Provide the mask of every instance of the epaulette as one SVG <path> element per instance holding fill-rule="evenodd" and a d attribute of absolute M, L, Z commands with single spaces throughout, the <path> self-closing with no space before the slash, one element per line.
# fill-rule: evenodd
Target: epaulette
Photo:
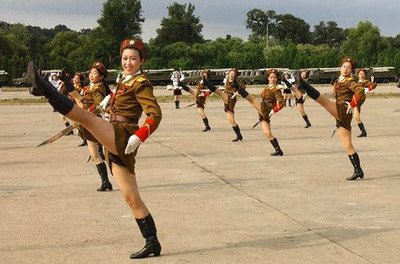
<path fill-rule="evenodd" d="M 136 81 L 141 82 L 143 82 L 147 79 L 145 75 L 140 75 L 136 80 Z"/>

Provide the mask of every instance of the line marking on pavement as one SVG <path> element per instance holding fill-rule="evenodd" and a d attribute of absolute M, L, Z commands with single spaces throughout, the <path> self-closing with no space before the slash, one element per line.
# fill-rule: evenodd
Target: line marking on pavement
<path fill-rule="evenodd" d="M 261 199 L 237 186 L 222 176 L 215 173 L 209 169 L 198 163 L 198 162 L 187 155 L 153 138 L 152 140 L 163 147 L 168 149 L 191 161 L 191 164 L 212 175 L 217 178 L 230 187 L 242 193 L 246 196 L 275 211 L 288 218 L 305 229 L 307 232 L 311 232 L 327 240 L 341 248 L 362 259 L 370 263 L 376 264 L 378 263 L 356 252 L 323 234 L 310 228 L 298 220 L 289 215 L 283 211 L 269 204 Z"/>

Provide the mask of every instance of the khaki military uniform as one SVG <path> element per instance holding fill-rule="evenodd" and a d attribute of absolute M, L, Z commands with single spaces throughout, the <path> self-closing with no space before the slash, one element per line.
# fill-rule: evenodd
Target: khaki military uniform
<path fill-rule="evenodd" d="M 153 93 L 153 87 L 151 83 L 144 74 L 138 74 L 123 82 L 118 85 L 110 104 L 109 108 L 107 110 L 110 114 L 110 121 L 114 127 L 115 139 L 118 155 L 115 155 L 107 151 L 107 152 L 111 167 L 112 162 L 122 166 L 127 167 L 130 172 L 134 174 L 135 164 L 135 158 L 137 150 L 129 154 L 124 153 L 129 139 L 139 128 L 138 122 L 143 112 L 150 118 L 154 120 L 154 125 L 150 127 L 150 133 L 153 133 L 160 123 L 162 116 L 161 109 L 157 102 L 156 98 Z"/>
<path fill-rule="evenodd" d="M 103 83 L 104 82 L 101 82 L 94 84 L 91 86 L 87 86 L 83 88 L 84 93 L 83 94 L 82 100 L 83 108 L 87 110 L 93 106 L 93 104 L 95 109 L 98 105 L 99 105 L 106 95 L 106 88 Z M 78 127 L 79 134 L 81 137 L 90 141 L 98 143 L 99 141 L 87 130 L 82 126 Z"/>
<path fill-rule="evenodd" d="M 237 90 L 234 86 L 233 81 L 230 81 L 228 80 L 225 85 L 225 91 L 224 91 L 228 96 L 228 104 L 224 103 L 224 110 L 225 112 L 229 111 L 233 113 L 234 113 L 234 108 L 236 104 L 237 100 L 237 96 L 236 95 L 233 99 L 231 98 Z M 240 82 L 239 83 L 240 87 L 244 89 L 246 88 L 244 84 Z"/>
<path fill-rule="evenodd" d="M 260 121 L 264 121 L 270 124 L 270 119 L 269 114 L 273 108 L 279 106 L 277 107 L 283 106 L 284 100 L 283 101 L 283 96 L 280 89 L 277 84 L 273 85 L 267 85 L 264 89 L 261 95 L 261 113 L 263 114 L 259 114 L 259 119 Z"/>
<path fill-rule="evenodd" d="M 348 106 L 346 102 L 351 102 L 354 96 L 357 102 L 357 107 L 359 107 L 359 103 L 365 101 L 365 97 L 364 86 L 358 83 L 351 77 L 347 77 L 340 81 L 338 79 L 334 84 L 334 91 L 336 99 L 336 104 L 338 116 L 339 118 L 336 123 L 336 127 L 342 127 L 350 131 L 351 131 L 351 126 L 352 114 L 346 114 Z"/>

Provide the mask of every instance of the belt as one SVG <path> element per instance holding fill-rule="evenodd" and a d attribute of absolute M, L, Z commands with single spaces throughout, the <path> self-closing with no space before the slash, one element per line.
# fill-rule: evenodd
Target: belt
<path fill-rule="evenodd" d="M 138 120 L 136 119 L 132 119 L 125 117 L 121 115 L 115 114 L 110 114 L 110 118 L 109 121 L 112 122 L 128 123 L 132 123 L 137 124 L 138 122 Z"/>

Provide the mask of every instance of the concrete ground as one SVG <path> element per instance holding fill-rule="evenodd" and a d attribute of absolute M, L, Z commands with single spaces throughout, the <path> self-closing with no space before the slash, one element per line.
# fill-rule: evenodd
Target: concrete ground
<path fill-rule="evenodd" d="M 237 104 L 236 117 L 245 140 L 233 144 L 234 134 L 226 119 L 221 100 L 207 103 L 206 110 L 212 128 L 211 132 L 202 133 L 203 124 L 195 108 L 174 109 L 173 102 L 162 103 L 163 119 L 159 128 L 146 143 L 142 144 L 137 159 L 137 178 L 141 194 L 155 219 L 163 248 L 161 257 L 130 261 L 129 254 L 142 248 L 144 241 L 114 179 L 110 177 L 115 188 L 113 192 L 100 193 L 96 191 L 100 180 L 94 165 L 85 163 L 88 156 L 87 148 L 77 147 L 81 140 L 77 135 L 65 137 L 54 143 L 38 148 L 34 146 L 64 127 L 59 117 L 48 104 L 28 105 L 0 105 L 0 180 L 0 263 L 265 263 L 400 263 L 400 125 L 400 98 L 381 98 L 368 99 L 362 110 L 362 117 L 368 132 L 368 138 L 356 138 L 360 130 L 353 125 L 354 144 L 360 156 L 366 179 L 349 182 L 344 179 L 352 174 L 352 167 L 337 137 L 329 138 L 336 122 L 321 107 L 309 99 L 305 106 L 313 127 L 305 129 L 303 120 L 296 109 L 286 108 L 272 117 L 273 133 L 278 139 L 284 152 L 283 157 L 271 157 L 272 147 L 263 135 L 260 126 L 250 129 L 257 120 L 256 111 L 242 98 Z M 3 92 L 2 96 L 17 97 L 25 94 L 13 95 Z M 398 88 L 389 88 L 398 93 Z"/>

